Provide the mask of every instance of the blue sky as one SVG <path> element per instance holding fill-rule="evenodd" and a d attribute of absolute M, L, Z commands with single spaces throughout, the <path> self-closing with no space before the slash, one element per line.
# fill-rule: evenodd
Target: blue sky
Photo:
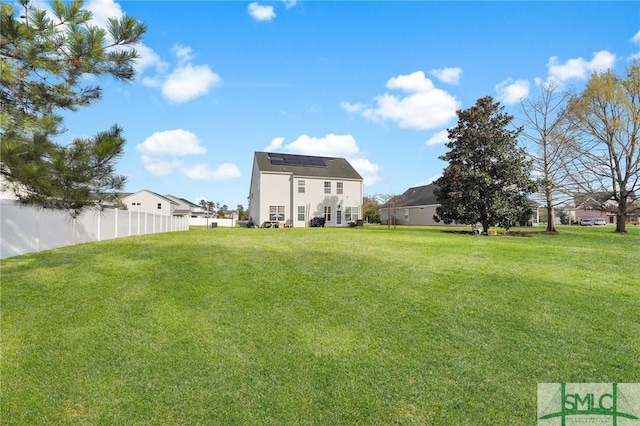
<path fill-rule="evenodd" d="M 456 110 L 471 107 L 479 97 L 491 95 L 502 103 L 518 120 L 520 98 L 537 95 L 537 83 L 553 80 L 565 88 L 582 88 L 591 72 L 611 69 L 621 74 L 633 58 L 640 58 L 640 2 L 571 2 L 299 1 L 245 2 L 237 1 L 132 1 L 90 0 L 85 4 L 99 25 L 107 17 L 127 13 L 149 26 L 139 53 L 137 81 L 127 85 L 107 79 L 98 80 L 105 94 L 99 103 L 67 116 L 65 139 L 91 135 L 116 123 L 123 127 L 127 144 L 117 172 L 128 176 L 127 192 L 146 189 L 195 201 L 204 198 L 233 208 L 240 203 L 246 207 L 254 151 L 268 151 L 344 157 L 349 160 L 365 179 L 365 194 L 396 194 L 438 178 L 446 164 L 437 158 L 445 153 L 446 128 L 456 124 Z"/>

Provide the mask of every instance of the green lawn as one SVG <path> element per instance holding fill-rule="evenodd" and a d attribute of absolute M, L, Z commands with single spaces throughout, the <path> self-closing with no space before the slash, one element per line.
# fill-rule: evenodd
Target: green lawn
<path fill-rule="evenodd" d="M 640 382 L 640 228 L 630 227 L 628 235 L 615 235 L 612 227 L 560 227 L 560 234 L 525 237 L 482 237 L 446 232 L 442 228 L 370 226 L 344 229 L 204 229 L 92 243 L 4 260 L 1 265 L 1 421 L 2 425 L 84 424 L 223 424 L 227 425 L 320 424 L 535 425 L 538 382 Z"/>

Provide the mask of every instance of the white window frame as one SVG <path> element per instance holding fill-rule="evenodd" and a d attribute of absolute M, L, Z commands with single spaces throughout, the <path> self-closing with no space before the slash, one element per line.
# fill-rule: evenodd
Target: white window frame
<path fill-rule="evenodd" d="M 272 222 L 284 222 L 285 220 L 284 214 L 285 210 L 285 207 L 283 206 L 270 205 L 269 208 L 269 221 Z"/>
<path fill-rule="evenodd" d="M 344 217 L 345 215 L 345 221 L 350 222 L 359 219 L 359 207 L 345 207 L 345 212 Z"/>

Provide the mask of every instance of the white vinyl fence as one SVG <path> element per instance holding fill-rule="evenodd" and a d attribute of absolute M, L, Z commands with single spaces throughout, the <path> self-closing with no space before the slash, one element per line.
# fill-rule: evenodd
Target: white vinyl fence
<path fill-rule="evenodd" d="M 235 227 L 237 220 L 234 218 L 205 218 L 199 217 L 197 218 L 189 218 L 189 225 L 195 226 L 218 227 Z"/>
<path fill-rule="evenodd" d="M 68 213 L 60 211 L 19 206 L 13 200 L 0 200 L 0 259 L 77 244 L 129 236 L 189 230 L 188 218 L 145 213 L 125 210 L 111 209 L 100 211 L 86 211 L 74 220 Z"/>

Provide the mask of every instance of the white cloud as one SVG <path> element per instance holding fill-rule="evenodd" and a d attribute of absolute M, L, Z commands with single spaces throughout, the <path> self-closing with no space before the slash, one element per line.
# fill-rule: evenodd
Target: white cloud
<path fill-rule="evenodd" d="M 363 178 L 363 185 L 367 186 L 371 186 L 383 180 L 380 174 L 382 168 L 380 165 L 371 163 L 369 160 L 361 158 L 349 159 L 350 163 Z"/>
<path fill-rule="evenodd" d="M 462 69 L 457 67 L 454 68 L 450 67 L 446 67 L 441 69 L 435 69 L 430 71 L 430 74 L 434 76 L 439 80 L 446 83 L 457 85 L 459 82 L 460 77 L 462 73 Z"/>
<path fill-rule="evenodd" d="M 286 8 L 289 9 L 293 7 L 297 4 L 297 0 L 282 0 L 285 5 Z"/>
<path fill-rule="evenodd" d="M 215 85 L 220 84 L 221 79 L 216 73 L 212 72 L 208 66 L 204 65 L 193 66 L 192 64 L 184 64 L 175 69 L 172 73 L 168 75 L 162 86 L 162 93 L 165 98 L 174 103 L 184 103 L 204 95 Z"/>
<path fill-rule="evenodd" d="M 426 78 L 423 71 L 418 71 L 408 75 L 400 75 L 389 79 L 386 84 L 386 87 L 390 89 L 398 89 L 409 93 L 422 92 L 427 92 L 433 90 L 434 86 L 430 79 Z"/>
<path fill-rule="evenodd" d="M 316 138 L 306 135 L 302 135 L 297 139 L 285 147 L 287 152 L 306 155 L 329 156 L 345 157 L 359 153 L 359 149 L 355 140 L 352 135 L 341 135 L 329 134 L 321 138 Z"/>
<path fill-rule="evenodd" d="M 239 169 L 235 164 L 223 163 L 213 170 L 206 164 L 198 164 L 191 166 L 182 167 L 181 170 L 186 176 L 192 179 L 199 180 L 215 181 L 236 179 L 241 177 L 241 173 Z"/>
<path fill-rule="evenodd" d="M 124 14 L 119 4 L 111 0 L 90 0 L 85 3 L 84 7 L 88 10 L 92 12 L 92 20 L 94 24 L 103 28 L 107 27 L 108 18 L 119 18 Z"/>
<path fill-rule="evenodd" d="M 161 73 L 165 72 L 169 65 L 168 63 L 161 60 L 157 53 L 147 46 L 143 44 L 140 44 L 134 47 L 140 57 L 136 61 L 136 69 L 138 73 L 143 73 L 147 69 L 154 68 L 157 72 Z M 145 78 L 143 78 L 143 85 L 144 83 Z"/>
<path fill-rule="evenodd" d="M 179 64 L 168 74 L 166 73 L 169 65 L 160 59 L 156 53 L 144 46 L 140 50 L 142 58 L 138 62 L 139 71 L 153 66 L 158 73 L 153 76 L 145 76 L 140 80 L 144 86 L 155 88 L 161 88 L 161 92 L 164 98 L 173 103 L 184 103 L 205 95 L 215 86 L 221 84 L 222 80 L 220 76 L 214 72 L 206 65 L 194 65 L 190 62 L 195 58 L 191 46 L 176 45 L 171 48 Z"/>
<path fill-rule="evenodd" d="M 503 103 L 508 104 L 516 104 L 529 95 L 530 87 L 529 81 L 525 80 L 514 80 L 510 78 L 500 83 L 495 86 L 496 91 L 498 94 L 498 100 Z"/>
<path fill-rule="evenodd" d="M 270 21 L 276 17 L 273 6 L 267 6 L 261 5 L 255 2 L 248 4 L 248 11 L 249 15 L 257 21 Z"/>
<path fill-rule="evenodd" d="M 206 148 L 201 145 L 198 137 L 192 132 L 181 129 L 177 129 L 153 133 L 143 143 L 136 145 L 136 149 L 142 153 L 141 158 L 145 168 L 149 173 L 158 176 L 167 176 L 176 172 L 181 172 L 190 179 L 215 181 L 235 179 L 241 177 L 241 172 L 235 164 L 224 163 L 212 170 L 208 164 L 201 164 L 190 165 L 178 158 L 189 155 L 201 155 L 207 152 Z"/>
<path fill-rule="evenodd" d="M 284 138 L 280 137 L 273 139 L 269 146 L 263 150 L 268 152 L 273 151 L 295 154 L 346 158 L 363 178 L 366 185 L 372 185 L 380 181 L 381 177 L 377 174 L 382 170 L 381 166 L 372 163 L 361 155 L 359 148 L 355 139 L 352 135 L 344 135 L 328 134 L 323 137 L 317 138 L 306 135 L 301 135 L 294 141 L 288 144 L 284 144 Z"/>
<path fill-rule="evenodd" d="M 600 72 L 608 70 L 614 66 L 617 57 L 613 54 L 605 50 L 603 51 L 595 52 L 592 59 L 588 61 L 583 58 L 575 58 L 567 60 L 565 63 L 560 63 L 558 57 L 554 56 L 550 58 L 547 65 L 548 71 L 548 76 L 547 81 L 553 81 L 560 85 L 571 79 L 575 79 L 586 80 L 592 72 Z"/>
<path fill-rule="evenodd" d="M 207 152 L 206 148 L 201 145 L 197 136 L 193 133 L 189 131 L 181 129 L 170 130 L 154 133 L 146 139 L 142 144 L 136 145 L 136 149 L 144 154 L 151 156 L 165 156 L 169 155 L 176 156 L 181 156 L 199 154 L 203 154 Z"/>
<path fill-rule="evenodd" d="M 285 139 L 284 137 L 278 137 L 273 139 L 269 145 L 262 150 L 266 152 L 271 152 L 278 151 L 282 146 Z"/>
<path fill-rule="evenodd" d="M 183 165 L 183 161 L 175 159 L 171 160 L 165 160 L 154 157 L 143 155 L 141 159 L 147 171 L 156 176 L 167 176 L 175 171 L 180 169 Z"/>
<path fill-rule="evenodd" d="M 430 146 L 441 144 L 443 144 L 449 141 L 448 136 L 448 131 L 449 130 L 445 129 L 440 131 L 432 136 L 426 141 L 425 140 L 425 145 Z"/>
<path fill-rule="evenodd" d="M 183 64 L 190 62 L 193 58 L 193 52 L 191 47 L 183 45 L 178 44 L 173 46 L 171 50 L 175 54 L 178 59 L 179 63 Z"/>
<path fill-rule="evenodd" d="M 639 51 L 637 53 L 633 54 L 629 57 L 629 60 L 640 60 L 640 29 L 631 39 L 632 44 L 633 43 L 638 44 Z"/>
<path fill-rule="evenodd" d="M 441 172 L 440 174 L 435 175 L 431 177 L 426 180 L 426 184 L 429 184 L 434 182 L 442 176 Z"/>
<path fill-rule="evenodd" d="M 403 97 L 386 93 L 375 97 L 376 107 L 370 107 L 345 102 L 341 103 L 342 108 L 352 112 L 360 112 L 366 119 L 376 122 L 392 121 L 402 128 L 425 129 L 431 129 L 443 126 L 456 116 L 456 110 L 460 108 L 460 103 L 454 96 L 443 90 L 435 88 L 431 80 L 425 77 L 424 71 L 418 71 L 408 75 L 401 75 L 389 79 L 386 84 L 387 89 L 397 89 L 409 94 Z"/>
<path fill-rule="evenodd" d="M 344 101 L 340 103 L 341 108 L 345 109 L 347 112 L 351 112 L 352 113 L 361 111 L 367 106 L 365 105 L 360 103 L 352 104 L 348 102 Z"/>
<path fill-rule="evenodd" d="M 158 76 L 154 76 L 156 77 L 143 77 L 141 80 L 142 84 L 148 87 L 150 87 L 154 88 L 161 87 L 163 82 L 162 78 Z"/>

